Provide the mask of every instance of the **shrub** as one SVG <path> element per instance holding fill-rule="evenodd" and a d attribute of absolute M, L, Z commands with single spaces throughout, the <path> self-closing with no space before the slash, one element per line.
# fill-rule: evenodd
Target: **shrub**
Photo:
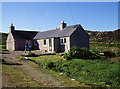
<path fill-rule="evenodd" d="M 98 51 L 92 50 L 88 50 L 91 52 L 91 56 L 88 57 L 91 59 L 100 59 L 102 55 L 100 55 Z"/>
<path fill-rule="evenodd" d="M 58 72 L 56 71 L 60 72 L 63 72 L 62 68 L 61 64 L 62 66 L 62 62 L 59 62 L 55 64 L 55 71 Z"/>
<path fill-rule="evenodd" d="M 75 58 L 76 59 L 81 59 L 79 58 L 84 59 L 102 59 L 109 58 L 113 57 L 120 56 L 120 52 L 119 51 L 113 52 L 109 51 L 105 51 L 101 53 L 99 51 L 91 50 L 90 50 L 86 48 L 82 48 L 74 46 L 75 47 L 72 47 L 68 53 L 64 53 L 63 57 L 67 60 L 70 60 Z"/>
<path fill-rule="evenodd" d="M 6 49 L 6 45 L 2 45 L 2 49 Z"/>
<path fill-rule="evenodd" d="M 111 57 L 115 57 L 117 55 L 113 52 L 109 51 L 104 51 L 104 56 L 111 58 Z"/>
<path fill-rule="evenodd" d="M 120 52 L 118 51 L 116 51 L 115 54 L 116 56 L 120 56 Z"/>
<path fill-rule="evenodd" d="M 92 50 L 90 50 L 86 48 L 82 48 L 74 46 L 73 46 L 68 53 L 66 53 L 62 56 L 67 60 L 72 60 L 70 59 L 75 58 L 80 59 L 78 58 L 87 59 L 95 59 L 100 58 L 99 52 Z"/>
<path fill-rule="evenodd" d="M 88 57 L 93 55 L 92 54 L 89 50 L 90 49 L 77 47 L 72 47 L 70 51 L 71 52 L 67 54 L 71 55 L 72 58 L 90 58 Z"/>
<path fill-rule="evenodd" d="M 50 61 L 45 61 L 47 62 L 43 62 L 42 64 L 45 68 L 49 69 L 53 69 L 51 68 L 55 67 L 55 63 Z"/>
<path fill-rule="evenodd" d="M 63 56 L 66 60 L 71 60 L 72 58 L 70 52 L 66 53 L 64 53 Z"/>

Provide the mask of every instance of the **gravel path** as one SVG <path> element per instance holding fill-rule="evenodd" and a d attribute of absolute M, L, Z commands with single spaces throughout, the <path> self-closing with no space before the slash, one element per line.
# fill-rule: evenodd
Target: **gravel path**
<path fill-rule="evenodd" d="M 63 87 L 63 86 L 60 81 L 59 81 L 55 79 L 51 76 L 47 74 L 45 74 L 40 71 L 36 70 L 27 62 L 23 60 L 17 59 L 16 56 L 24 55 L 26 54 L 22 51 L 12 51 L 14 52 L 9 52 L 4 54 L 2 58 L 3 59 L 6 61 L 17 63 L 21 63 L 22 65 L 17 66 L 20 68 L 18 68 L 20 71 L 25 73 L 28 77 L 29 78 L 34 80 L 35 81 L 39 82 L 42 86 L 43 87 Z M 5 86 L 10 87 L 6 85 L 9 85 L 9 78 L 8 77 L 3 75 L 2 82 L 3 87 L 7 87 Z"/>

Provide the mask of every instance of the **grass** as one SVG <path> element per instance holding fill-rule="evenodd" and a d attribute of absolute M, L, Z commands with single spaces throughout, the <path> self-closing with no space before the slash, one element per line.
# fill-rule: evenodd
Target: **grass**
<path fill-rule="evenodd" d="M 9 51 L 6 49 L 6 45 L 0 45 L 0 51 Z"/>
<path fill-rule="evenodd" d="M 43 63 L 47 61 L 49 62 L 50 61 L 55 62 L 65 60 L 63 57 L 54 55 L 41 55 L 43 56 L 35 57 L 28 57 L 31 59 L 35 62 L 39 64 L 39 63 Z"/>
<path fill-rule="evenodd" d="M 90 45 L 103 46 L 112 47 L 116 47 L 120 48 L 120 45 L 119 47 L 118 43 L 114 44 L 107 44 L 103 42 L 101 43 L 90 43 Z"/>
<path fill-rule="evenodd" d="M 114 41 L 114 44 L 106 44 L 104 40 L 100 43 L 97 43 L 97 40 L 94 40 L 90 39 L 90 49 L 92 49 L 98 51 L 109 51 L 107 50 L 111 51 L 115 51 L 119 50 L 120 52 L 120 41 Z M 107 41 L 107 40 L 106 39 L 106 41 Z"/>
<path fill-rule="evenodd" d="M 45 74 L 49 74 L 51 76 L 55 79 L 59 81 L 64 85 L 67 87 L 87 87 L 89 86 L 84 83 L 80 83 L 76 81 L 70 80 L 72 79 L 64 75 L 60 76 L 60 72 L 56 72 L 52 70 L 46 69 L 37 65 L 36 63 L 29 61 L 27 61 L 32 67 L 39 71 L 40 71 Z"/>
<path fill-rule="evenodd" d="M 62 71 L 64 71 L 68 76 L 77 80 L 80 82 L 83 82 L 88 83 L 94 85 L 96 85 L 102 87 L 106 87 L 108 85 L 113 87 L 117 87 L 118 81 L 117 83 L 118 77 L 118 71 L 119 65 L 117 64 L 111 64 L 111 62 L 104 61 L 94 60 L 95 61 L 91 60 L 76 59 L 72 59 L 74 60 L 64 62 L 64 63 L 61 64 L 66 66 L 62 66 Z"/>
<path fill-rule="evenodd" d="M 14 58 L 20 59 L 24 59 L 26 57 L 22 56 L 17 56 Z"/>
<path fill-rule="evenodd" d="M 104 51 L 115 51 L 119 50 L 120 52 L 120 48 L 116 47 L 103 46 L 100 46 L 96 45 L 96 42 L 93 46 L 93 44 L 90 44 L 90 49 L 103 52 Z"/>
<path fill-rule="evenodd" d="M 120 67 L 119 62 L 114 62 L 114 63 L 110 61 L 100 60 L 90 60 L 78 59 L 66 60 L 60 56 L 52 55 L 44 55 L 46 56 L 33 57 L 29 57 L 30 59 L 38 64 L 42 64 L 44 66 L 45 63 L 49 61 L 55 63 L 56 65 L 56 67 L 52 69 L 59 73 L 60 72 L 61 72 L 65 73 L 68 77 L 76 79 L 79 82 L 81 82 L 92 85 L 92 86 L 107 87 L 117 87 L 118 85 L 118 68 Z"/>
<path fill-rule="evenodd" d="M 7 65 L 3 64 L 2 67 L 3 74 L 7 75 L 10 79 L 10 81 L 11 81 L 13 85 L 11 86 L 25 87 L 34 87 L 32 86 L 36 87 L 40 87 L 39 83 L 30 79 L 22 72 L 17 69 L 17 67 L 11 65 Z M 19 67 L 19 66 L 18 65 L 18 67 Z M 19 75 L 19 76 L 18 77 L 18 75 Z"/>

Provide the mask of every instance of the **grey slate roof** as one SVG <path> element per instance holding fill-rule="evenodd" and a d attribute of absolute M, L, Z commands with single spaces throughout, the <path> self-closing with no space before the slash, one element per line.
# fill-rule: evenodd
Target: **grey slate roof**
<path fill-rule="evenodd" d="M 44 39 L 54 37 L 62 37 L 69 36 L 76 30 L 79 25 L 80 27 L 80 24 L 75 25 L 65 27 L 63 30 L 60 30 L 60 28 L 55 29 L 47 31 L 41 32 L 40 32 L 33 38 L 36 39 Z"/>
<path fill-rule="evenodd" d="M 27 40 L 31 40 L 36 36 L 38 32 L 34 31 L 27 31 L 15 30 L 13 34 L 14 39 L 19 40 L 24 40 L 22 39 Z"/>

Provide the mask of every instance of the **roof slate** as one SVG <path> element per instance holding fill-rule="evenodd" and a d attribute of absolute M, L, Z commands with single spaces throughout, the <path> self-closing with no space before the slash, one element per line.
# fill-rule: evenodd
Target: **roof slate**
<path fill-rule="evenodd" d="M 62 37 L 69 36 L 76 30 L 79 25 L 80 27 L 80 24 L 75 25 L 65 27 L 63 30 L 60 30 L 60 28 L 55 29 L 47 31 L 41 32 L 40 32 L 33 38 L 36 39 L 44 39 L 54 37 Z"/>
<path fill-rule="evenodd" d="M 13 34 L 13 37 L 18 40 L 19 39 L 20 40 L 24 40 L 22 39 L 27 40 L 31 40 L 36 36 L 38 32 L 34 31 L 27 31 L 15 30 Z"/>

